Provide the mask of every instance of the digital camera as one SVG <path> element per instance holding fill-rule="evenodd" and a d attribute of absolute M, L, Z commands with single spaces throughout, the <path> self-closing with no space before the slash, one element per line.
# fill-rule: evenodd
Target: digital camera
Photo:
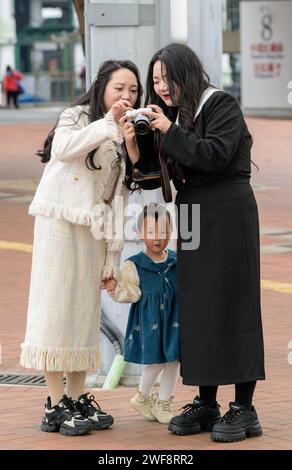
<path fill-rule="evenodd" d="M 130 110 L 126 112 L 126 116 L 130 122 L 134 124 L 136 134 L 140 135 L 144 135 L 148 133 L 150 128 L 150 124 L 151 122 L 148 116 L 147 116 L 141 113 L 144 111 L 150 111 L 150 108 L 138 108 L 140 109 Z"/>

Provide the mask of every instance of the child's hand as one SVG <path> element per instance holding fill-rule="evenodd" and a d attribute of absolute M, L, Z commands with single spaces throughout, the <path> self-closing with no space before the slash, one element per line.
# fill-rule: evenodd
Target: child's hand
<path fill-rule="evenodd" d="M 113 294 L 114 291 L 117 285 L 117 281 L 113 278 L 109 280 L 102 281 L 102 288 L 107 290 L 108 293 Z"/>
<path fill-rule="evenodd" d="M 108 280 L 106 284 L 106 288 L 108 293 L 113 294 L 114 291 L 117 285 L 117 281 L 113 278 L 109 280 Z"/>

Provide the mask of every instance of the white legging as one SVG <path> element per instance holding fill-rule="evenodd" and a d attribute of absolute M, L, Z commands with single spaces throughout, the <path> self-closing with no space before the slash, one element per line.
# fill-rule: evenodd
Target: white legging
<path fill-rule="evenodd" d="M 180 363 L 176 361 L 177 362 L 172 362 L 160 364 L 152 364 L 143 366 L 139 389 L 145 396 L 149 396 L 151 392 L 157 378 L 161 371 L 163 371 L 160 382 L 159 397 L 160 400 L 168 400 L 172 395 L 177 381 Z"/>

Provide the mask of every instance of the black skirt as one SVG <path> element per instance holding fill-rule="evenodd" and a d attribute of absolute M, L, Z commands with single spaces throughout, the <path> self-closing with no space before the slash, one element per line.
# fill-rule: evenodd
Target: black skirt
<path fill-rule="evenodd" d="M 180 330 L 181 340 L 181 374 L 185 385 L 213 385 L 241 383 L 265 378 L 264 365 L 264 353 L 260 301 L 260 275 L 259 226 L 257 206 L 251 186 L 247 183 L 231 183 L 222 185 L 192 188 L 177 192 L 176 202 L 178 209 L 179 237 L 178 244 L 177 277 L 179 297 Z M 188 210 L 188 229 L 194 231 L 198 226 L 198 222 L 192 218 L 192 204 L 200 204 L 200 246 L 194 250 L 183 249 L 182 243 L 186 241 L 181 229 L 185 218 L 184 211 Z"/>

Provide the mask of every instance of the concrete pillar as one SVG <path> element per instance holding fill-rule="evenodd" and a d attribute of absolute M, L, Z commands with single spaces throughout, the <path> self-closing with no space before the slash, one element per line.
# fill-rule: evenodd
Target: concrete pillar
<path fill-rule="evenodd" d="M 222 0 L 164 0 L 159 2 L 159 12 L 158 25 L 160 45 L 161 47 L 170 42 L 181 42 L 190 46 L 198 55 L 202 61 L 205 69 L 209 75 L 212 83 L 218 87 L 222 87 L 222 50 L 223 46 L 222 27 Z"/>
<path fill-rule="evenodd" d="M 154 52 L 159 48 L 171 42 L 179 40 L 188 44 L 199 54 L 214 84 L 218 86 L 221 82 L 221 57 L 222 39 L 221 16 L 221 0 L 119 0 L 115 1 L 107 0 L 101 2 L 86 0 L 85 5 L 85 28 L 87 79 L 87 89 L 93 80 L 101 62 L 110 58 L 131 59 L 139 66 L 144 86 L 148 64 Z M 129 306 L 114 303 L 103 292 L 102 299 L 102 305 L 106 313 L 118 328 L 124 333 L 127 321 Z M 113 348 L 102 334 L 101 347 L 103 354 L 101 374 L 107 374 L 115 354 Z M 142 196 L 135 194 L 130 199 L 130 203 L 145 203 L 149 201 L 162 202 L 161 190 L 144 192 Z M 134 241 L 126 240 L 125 247 L 122 258 L 126 258 L 141 249 L 141 245 Z M 140 373 L 140 366 L 128 365 L 125 371 L 125 376 L 129 378 Z M 178 18 L 184 24 L 177 24 Z"/>
<path fill-rule="evenodd" d="M 90 72 L 87 80 L 92 81 L 98 69 L 101 62 L 110 58 L 125 59 L 131 59 L 137 64 L 140 70 L 142 77 L 145 78 L 148 63 L 154 50 L 157 48 L 157 37 L 155 33 L 156 15 L 155 0 L 129 0 L 126 2 L 122 0 L 113 1 L 109 0 L 105 0 L 102 2 L 87 1 L 86 5 L 85 16 L 86 26 L 85 26 L 87 58 L 87 69 Z"/>
<path fill-rule="evenodd" d="M 188 30 L 187 43 L 199 56 L 203 63 L 205 69 L 211 79 L 211 83 L 218 87 L 222 87 L 222 50 L 223 44 L 222 21 L 222 4 L 221 0 L 187 0 L 188 6 L 187 16 L 188 20 Z"/>
<path fill-rule="evenodd" d="M 160 37 L 156 27 L 158 14 L 163 8 L 157 6 L 155 0 L 145 0 L 141 1 L 131 0 L 126 1 L 120 0 L 116 1 L 104 0 L 103 2 L 89 1 L 85 2 L 85 33 L 87 65 L 87 89 L 92 82 L 101 63 L 108 59 L 129 59 L 134 61 L 139 68 L 144 85 L 148 64 L 153 53 L 159 47 Z M 121 332 L 125 333 L 129 306 L 115 303 L 104 293 L 102 293 L 102 307 L 110 319 Z M 103 354 L 102 360 L 101 375 L 106 375 L 115 355 L 114 351 L 107 338 L 101 335 L 101 347 Z M 130 203 L 144 204 L 146 200 L 161 200 L 160 191 L 149 191 L 142 196 L 137 193 L 130 197 Z M 141 244 L 132 240 L 126 240 L 122 260 L 141 250 Z M 128 365 L 125 371 L 126 376 L 140 375 L 140 366 Z"/>

